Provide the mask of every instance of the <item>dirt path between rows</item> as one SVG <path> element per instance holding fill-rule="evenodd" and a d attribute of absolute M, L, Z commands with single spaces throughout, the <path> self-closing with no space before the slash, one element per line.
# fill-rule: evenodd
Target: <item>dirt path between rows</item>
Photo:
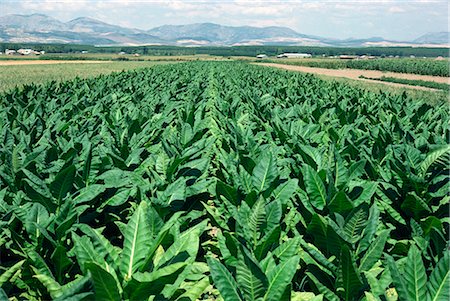
<path fill-rule="evenodd" d="M 83 60 L 0 60 L 0 66 L 4 66 L 23 65 L 33 65 L 54 64 L 65 64 L 78 63 L 87 64 L 102 63 L 106 63 L 109 61 L 105 61 Z"/>
<path fill-rule="evenodd" d="M 369 70 L 349 69 L 332 69 L 320 68 L 301 66 L 272 63 L 256 63 L 256 65 L 272 67 L 293 71 L 317 74 L 335 77 L 342 77 L 351 79 L 388 85 L 392 86 L 409 88 L 430 91 L 438 91 L 438 90 L 426 87 L 416 86 L 372 80 L 359 78 L 362 75 L 366 77 L 379 78 L 383 76 L 388 77 L 393 77 L 405 79 L 431 81 L 439 83 L 449 83 L 449 78 L 444 77 L 421 75 L 411 74 L 407 74 Z"/>

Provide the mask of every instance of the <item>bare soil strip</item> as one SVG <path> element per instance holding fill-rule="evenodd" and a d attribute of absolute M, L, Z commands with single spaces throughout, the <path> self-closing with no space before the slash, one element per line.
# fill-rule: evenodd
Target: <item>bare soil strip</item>
<path fill-rule="evenodd" d="M 87 64 L 106 63 L 109 61 L 79 60 L 0 60 L 0 66 L 4 66 L 23 65 L 33 65 L 54 64 L 71 64 L 76 63 Z"/>
<path fill-rule="evenodd" d="M 257 65 L 272 67 L 288 70 L 317 74 L 335 77 L 342 77 L 350 79 L 389 85 L 393 86 L 409 88 L 421 90 L 434 91 L 438 91 L 435 89 L 424 87 L 408 85 L 396 83 L 385 82 L 374 80 L 358 78 L 362 75 L 366 77 L 377 78 L 381 78 L 382 76 L 389 77 L 393 77 L 405 79 L 416 80 L 431 81 L 441 83 L 449 83 L 450 78 L 444 77 L 398 73 L 369 70 L 349 69 L 330 69 L 310 67 L 280 64 L 274 63 L 257 63 Z"/>

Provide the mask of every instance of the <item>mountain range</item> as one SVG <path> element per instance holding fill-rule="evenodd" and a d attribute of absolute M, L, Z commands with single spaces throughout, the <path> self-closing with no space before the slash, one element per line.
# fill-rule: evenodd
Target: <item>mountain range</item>
<path fill-rule="evenodd" d="M 95 19 L 84 17 L 74 19 L 68 22 L 63 22 L 43 14 L 17 15 L 0 16 L 0 42 L 23 43 L 70 43 L 96 45 L 169 45 L 192 46 L 225 46 L 248 45 L 288 45 L 311 46 L 345 46 L 350 47 L 373 46 L 432 46 L 449 47 L 449 32 L 442 32 L 426 34 L 412 41 L 394 41 L 376 37 L 365 39 L 352 38 L 343 40 L 326 38 L 299 33 L 287 27 L 272 26 L 268 27 L 237 26 L 227 26 L 211 23 L 202 23 L 183 25 L 165 25 L 147 30 L 128 28 L 109 24 Z"/>

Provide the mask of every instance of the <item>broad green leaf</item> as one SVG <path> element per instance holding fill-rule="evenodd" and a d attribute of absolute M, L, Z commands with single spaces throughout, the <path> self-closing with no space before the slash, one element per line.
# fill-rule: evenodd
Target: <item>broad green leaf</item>
<path fill-rule="evenodd" d="M 268 283 L 268 288 L 263 300 L 274 301 L 279 300 L 283 294 L 286 288 L 291 282 L 297 270 L 297 266 L 300 258 L 300 256 L 294 256 L 286 261 L 279 264 L 276 268 L 271 270 L 268 275 L 269 285 Z"/>
<path fill-rule="evenodd" d="M 328 206 L 331 211 L 334 212 L 338 213 L 343 214 L 352 210 L 354 207 L 353 203 L 351 201 L 343 191 L 338 191 L 340 192 L 336 193 L 330 202 L 329 206 Z"/>
<path fill-rule="evenodd" d="M 161 258 L 155 264 L 155 268 L 159 269 L 160 268 L 178 261 L 186 261 L 190 256 L 193 260 L 195 258 L 198 251 L 199 243 L 199 232 L 189 232 L 184 235 L 180 235 L 180 237 L 176 238 L 174 243 L 166 250 Z"/>
<path fill-rule="evenodd" d="M 430 276 L 429 280 L 427 284 L 428 296 L 427 300 L 435 301 L 444 300 L 450 300 L 450 255 L 448 251 L 444 251 L 444 255 L 439 261 L 436 266 L 433 270 Z"/>
<path fill-rule="evenodd" d="M 366 271 L 368 271 L 380 258 L 383 252 L 386 242 L 389 237 L 390 230 L 383 230 L 374 242 L 371 244 L 361 260 L 359 269 L 361 272 Z"/>
<path fill-rule="evenodd" d="M 216 286 L 224 300 L 230 300 L 243 301 L 238 291 L 238 287 L 236 282 L 231 273 L 227 270 L 225 266 L 218 261 L 218 260 L 211 257 L 207 257 L 207 262 L 211 272 L 211 276 L 213 280 L 214 286 Z"/>
<path fill-rule="evenodd" d="M 346 236 L 350 242 L 355 243 L 359 240 L 362 232 L 365 228 L 367 224 L 368 212 L 363 208 L 358 208 L 360 209 L 355 209 L 347 218 L 347 220 L 345 226 L 343 230 L 344 230 Z"/>
<path fill-rule="evenodd" d="M 78 196 L 74 198 L 73 202 L 75 205 L 88 202 L 91 202 L 98 196 L 106 190 L 106 186 L 99 184 L 95 184 L 88 186 L 80 190 L 80 192 Z"/>
<path fill-rule="evenodd" d="M 152 243 L 152 235 L 146 214 L 147 210 L 146 211 L 147 206 L 146 202 L 142 201 L 134 212 L 129 221 L 125 230 L 124 237 L 124 244 L 122 253 L 120 270 L 125 280 L 131 279 L 132 274 L 138 269 L 143 262 Z"/>
<path fill-rule="evenodd" d="M 280 261 L 280 263 L 281 263 L 289 259 L 299 252 L 300 237 L 296 237 L 288 240 L 279 245 L 273 252 L 274 256 L 278 257 Z"/>
<path fill-rule="evenodd" d="M 272 196 L 282 204 L 286 204 L 290 198 L 294 195 L 295 191 L 297 191 L 298 187 L 298 179 L 290 179 L 285 182 L 277 187 L 272 193 Z"/>
<path fill-rule="evenodd" d="M 118 247 L 114 247 L 101 233 L 100 229 L 94 229 L 89 226 L 84 224 L 77 225 L 81 231 L 91 238 L 94 248 L 98 253 L 100 257 L 105 259 L 109 265 L 113 266 L 114 269 L 117 269 L 119 265 L 118 258 L 119 260 L 119 252 Z"/>
<path fill-rule="evenodd" d="M 22 266 L 25 262 L 25 260 L 24 260 L 17 262 L 17 263 L 10 267 L 0 275 L 0 286 L 3 286 L 3 284 L 10 280 L 10 279 L 17 271 L 21 269 Z"/>
<path fill-rule="evenodd" d="M 98 253 L 96 252 L 94 247 L 89 237 L 85 236 L 80 237 L 74 233 L 72 233 L 72 238 L 74 241 L 74 248 L 73 250 L 77 258 L 78 264 L 84 273 L 86 269 L 85 265 L 90 262 L 95 262 L 102 266 L 104 263 L 103 257 Z"/>
<path fill-rule="evenodd" d="M 185 262 L 176 262 L 178 263 L 171 264 L 166 266 L 159 269 L 156 269 L 152 272 L 143 272 L 145 273 L 138 272 L 132 276 L 134 279 L 141 283 L 149 283 L 157 280 L 169 275 L 171 275 L 175 273 L 186 266 L 188 264 Z"/>
<path fill-rule="evenodd" d="M 93 281 L 95 294 L 95 300 L 109 300 L 114 301 L 121 300 L 119 289 L 119 285 L 111 274 L 105 269 L 96 263 L 92 262 L 88 262 L 90 263 L 86 263 L 86 267 L 90 272 Z"/>
<path fill-rule="evenodd" d="M 57 200 L 62 200 L 72 188 L 75 176 L 76 169 L 74 165 L 70 165 L 70 166 L 64 169 L 57 174 L 53 182 L 51 183 L 50 188 L 55 198 L 59 199 Z"/>
<path fill-rule="evenodd" d="M 259 264 L 253 256 L 243 247 L 238 251 L 238 264 L 236 268 L 236 278 L 238 286 L 241 290 L 243 294 L 245 300 L 258 300 L 262 298 L 268 286 L 267 279 Z"/>
<path fill-rule="evenodd" d="M 342 248 L 341 263 L 342 278 L 344 290 L 344 296 L 346 301 L 355 299 L 359 294 L 363 286 L 360 276 L 355 266 L 355 263 L 350 250 L 345 244 Z"/>
<path fill-rule="evenodd" d="M 259 237 L 260 237 L 261 228 L 265 220 L 266 215 L 265 206 L 265 202 L 264 200 L 261 196 L 252 208 L 252 210 L 248 219 L 247 232 L 248 230 L 247 234 L 250 239 L 249 243 L 252 243 L 254 247 L 255 246 L 257 245 Z"/>
<path fill-rule="evenodd" d="M 256 191 L 262 192 L 269 188 L 271 184 L 276 178 L 278 175 L 278 171 L 276 163 L 271 153 L 267 155 L 261 156 L 260 160 L 253 170 L 252 175 L 252 180 L 253 186 L 258 190 Z"/>
<path fill-rule="evenodd" d="M 446 156 L 445 155 L 450 153 L 450 145 L 445 145 L 429 153 L 422 163 L 421 161 L 420 167 L 421 173 L 422 171 L 422 176 L 426 176 L 425 175 L 431 166 L 437 162 L 442 158 Z"/>
<path fill-rule="evenodd" d="M 179 262 L 161 268 L 156 270 L 152 272 L 143 272 L 145 273 L 138 272 L 133 275 L 133 279 L 128 283 L 130 283 L 126 288 L 130 296 L 131 294 L 130 300 L 136 301 L 143 300 L 147 300 L 151 296 L 159 295 L 164 288 L 169 285 L 174 283 L 185 268 L 187 264 L 186 262 Z"/>
<path fill-rule="evenodd" d="M 397 265 L 391 255 L 385 254 L 387 265 L 389 268 L 391 275 L 392 281 L 398 294 L 400 300 L 410 300 L 407 298 L 409 298 L 407 286 L 406 281 L 403 276 L 398 269 Z"/>
<path fill-rule="evenodd" d="M 380 212 L 376 204 L 375 204 L 370 207 L 369 212 L 369 216 L 367 224 L 363 231 L 361 240 L 359 242 L 357 250 L 357 254 L 359 254 L 367 249 L 370 245 L 371 244 L 379 224 L 379 220 Z"/>
<path fill-rule="evenodd" d="M 340 301 L 340 298 L 331 290 L 326 286 L 319 281 L 314 275 L 314 274 L 310 272 L 306 272 L 307 276 L 310 278 L 321 294 L 323 294 L 326 299 L 326 300 L 333 301 Z"/>
<path fill-rule="evenodd" d="M 427 277 L 421 254 L 417 247 L 414 245 L 412 245 L 409 250 L 407 259 L 405 267 L 404 276 L 406 287 L 408 295 L 408 300 L 412 300 L 419 301 L 426 299 L 427 286 L 426 288 L 427 281 Z"/>
<path fill-rule="evenodd" d="M 59 298 L 62 295 L 61 288 L 60 284 L 52 278 L 46 275 L 42 274 L 36 274 L 38 275 L 33 275 L 34 278 L 38 279 L 47 290 L 50 295 L 53 299 Z"/>
<path fill-rule="evenodd" d="M 365 203 L 370 204 L 371 202 L 372 197 L 375 193 L 376 192 L 378 187 L 378 182 L 373 182 L 367 181 L 357 185 L 363 189 L 362 193 L 353 201 L 353 205 L 357 208 L 360 204 Z"/>
<path fill-rule="evenodd" d="M 316 209 L 321 210 L 325 207 L 326 203 L 326 192 L 324 184 L 318 174 L 312 167 L 308 165 L 303 165 L 303 174 L 304 182 L 306 187 L 306 191 L 311 203 Z"/>
<path fill-rule="evenodd" d="M 210 283 L 208 277 L 204 277 L 188 288 L 187 287 L 186 291 L 177 298 L 176 301 L 187 301 L 185 300 L 193 301 L 200 300 L 201 297 L 206 290 L 210 285 Z"/>

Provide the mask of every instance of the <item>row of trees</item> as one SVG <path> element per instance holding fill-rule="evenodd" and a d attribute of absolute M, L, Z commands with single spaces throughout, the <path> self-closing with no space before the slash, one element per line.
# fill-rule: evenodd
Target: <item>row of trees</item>
<path fill-rule="evenodd" d="M 435 57 L 439 56 L 448 57 L 450 52 L 445 48 L 424 48 L 402 47 L 365 47 L 355 48 L 303 46 L 245 46 L 223 47 L 198 47 L 194 48 L 190 47 L 166 46 L 139 46 L 135 47 L 107 46 L 100 47 L 89 45 L 65 44 L 50 44 L 0 43 L 0 51 L 4 52 L 7 49 L 31 48 L 49 53 L 75 53 L 83 51 L 88 51 L 94 53 L 115 53 L 119 52 L 136 53 L 147 55 L 184 55 L 205 54 L 223 56 L 255 56 L 260 53 L 264 53 L 271 56 L 286 52 L 303 52 L 310 53 L 314 55 L 327 55 L 325 56 L 345 54 L 353 55 L 400 56 Z"/>

